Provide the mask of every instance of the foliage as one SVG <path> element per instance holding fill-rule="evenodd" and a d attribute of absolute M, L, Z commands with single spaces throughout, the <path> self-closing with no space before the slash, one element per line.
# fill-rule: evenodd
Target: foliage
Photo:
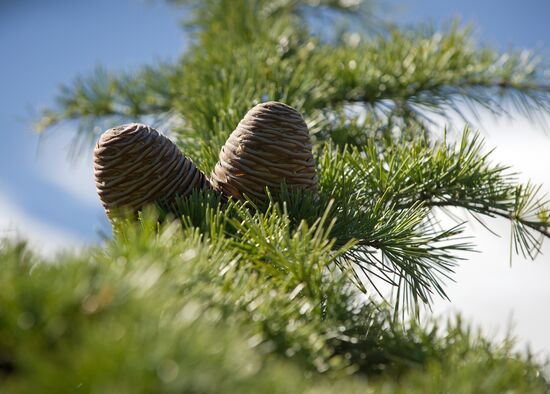
<path fill-rule="evenodd" d="M 247 110 L 259 101 L 280 100 L 295 107 L 304 115 L 312 136 L 319 180 L 318 194 L 288 193 L 282 184 L 281 199 L 264 206 L 234 202 L 222 203 L 215 194 L 200 193 L 144 214 L 138 224 L 130 220 L 115 224 L 115 237 L 102 249 L 93 249 L 76 256 L 61 256 L 54 262 L 43 262 L 21 245 L 4 245 L 0 259 L 0 381 L 13 391 L 67 391 L 76 387 L 86 391 L 207 392 L 363 392 L 367 390 L 389 392 L 547 392 L 550 388 L 539 365 L 527 355 L 514 354 L 509 340 L 496 346 L 457 320 L 442 328 L 436 323 L 420 324 L 415 313 L 436 296 L 445 297 L 445 280 L 475 246 L 463 237 L 463 223 L 444 229 L 438 222 L 437 209 L 462 208 L 476 219 L 499 216 L 511 220 L 514 251 L 533 258 L 539 253 L 543 237 L 550 236 L 549 204 L 536 185 L 521 185 L 508 167 L 492 163 L 480 136 L 466 129 L 455 143 L 431 123 L 432 115 L 474 117 L 480 107 L 501 115 L 515 109 L 532 116 L 550 110 L 550 87 L 543 82 L 544 65 L 529 53 L 502 53 L 473 45 L 470 30 L 454 24 L 439 32 L 422 28 L 406 31 L 389 25 L 380 29 L 368 29 L 376 17 L 372 3 L 364 1 L 173 0 L 187 9 L 185 22 L 193 44 L 176 63 L 146 67 L 135 74 L 117 75 L 103 68 L 62 88 L 56 105 L 44 112 L 38 128 L 47 128 L 64 121 L 79 120 L 81 142 L 114 122 L 155 118 L 162 131 L 169 131 L 180 147 L 206 174 L 214 167 L 220 147 Z M 385 296 L 382 283 L 394 287 L 394 303 L 371 296 Z M 320 32 L 319 25 L 328 21 L 342 27 Z"/>
<path fill-rule="evenodd" d="M 182 237 L 173 237 L 181 231 L 175 224 L 158 227 L 156 220 L 144 220 L 141 226 L 129 225 L 121 226 L 118 238 L 103 249 L 91 250 L 77 257 L 65 256 L 46 262 L 35 256 L 23 245 L 4 245 L 0 253 L 0 304 L 0 383 L 6 392 L 65 392 L 77 389 L 86 392 L 186 392 L 207 393 L 230 392 L 332 392 L 337 388 L 345 392 L 383 391 L 391 393 L 429 390 L 467 392 L 473 388 L 486 392 L 544 392 L 550 385 L 540 374 L 541 366 L 529 358 L 512 353 L 510 342 L 494 346 L 457 320 L 443 329 L 434 323 L 422 327 L 414 322 L 406 326 L 391 322 L 388 311 L 376 303 L 359 301 L 356 292 L 346 284 L 341 275 L 327 270 L 334 256 L 318 245 L 329 246 L 330 241 L 320 227 L 303 225 L 294 231 L 281 230 L 268 215 L 243 224 L 248 234 L 240 243 L 240 252 L 228 245 L 236 240 L 203 237 L 197 229 L 182 230 Z M 279 239 L 280 245 L 265 245 L 252 263 L 244 259 L 242 251 L 260 238 L 255 231 L 261 228 L 269 239 Z M 283 266 L 290 262 L 280 255 L 299 256 L 291 270 Z"/>

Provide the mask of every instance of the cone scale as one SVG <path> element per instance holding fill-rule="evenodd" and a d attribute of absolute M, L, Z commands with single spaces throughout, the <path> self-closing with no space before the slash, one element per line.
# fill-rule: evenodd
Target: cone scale
<path fill-rule="evenodd" d="M 112 128 L 103 133 L 96 145 L 94 152 L 94 173 L 97 191 L 107 214 L 111 220 L 116 217 L 118 212 L 136 212 L 146 206 L 158 202 L 170 202 L 178 195 L 184 197 L 188 195 L 194 190 L 208 188 L 208 180 L 189 159 L 184 156 L 174 143 L 154 129 L 146 125 L 134 123 Z"/>
<path fill-rule="evenodd" d="M 255 202 L 262 202 L 266 200 L 266 186 L 275 197 L 280 190 L 281 184 L 285 183 L 289 190 L 308 190 L 315 191 L 317 187 L 316 165 L 312 153 L 312 147 L 307 126 L 301 115 L 293 108 L 285 104 L 277 102 L 266 102 L 256 106 L 247 113 L 230 136 L 220 153 L 218 162 L 211 176 L 212 187 L 226 196 L 236 199 L 242 199 L 246 195 Z"/>

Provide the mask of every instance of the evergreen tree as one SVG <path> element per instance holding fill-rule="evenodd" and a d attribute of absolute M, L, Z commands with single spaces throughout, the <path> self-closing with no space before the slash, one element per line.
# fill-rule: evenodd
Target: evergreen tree
<path fill-rule="evenodd" d="M 274 99 L 289 104 L 302 113 L 310 128 L 319 181 L 317 193 L 289 193 L 283 185 L 280 195 L 264 206 L 232 201 L 222 202 L 212 192 L 198 192 L 179 200 L 169 213 L 159 205 L 141 213 L 139 219 L 116 223 L 113 239 L 78 256 L 60 256 L 56 264 L 46 264 L 23 245 L 5 243 L 0 251 L 0 383 L 10 392 L 63 391 L 136 392 L 366 392 L 550 392 L 544 368 L 527 354 L 514 353 L 511 340 L 496 344 L 469 329 L 459 318 L 445 324 L 418 322 L 419 305 L 429 305 L 435 297 L 446 297 L 445 281 L 474 245 L 463 237 L 463 224 L 442 229 L 434 209 L 461 208 L 480 221 L 484 217 L 505 217 L 512 222 L 512 250 L 534 259 L 550 230 L 549 205 L 536 185 L 520 184 L 508 167 L 493 164 L 480 136 L 466 129 L 453 143 L 432 120 L 435 114 L 450 120 L 457 114 L 476 123 L 480 107 L 500 115 L 517 110 L 536 120 L 537 114 L 550 111 L 550 87 L 543 81 L 544 68 L 538 59 L 526 53 L 502 53 L 473 45 L 469 30 L 453 25 L 438 33 L 425 28 L 406 31 L 378 20 L 369 1 L 317 0 L 190 0 L 173 2 L 186 8 L 191 46 L 176 63 L 151 66 L 130 75 L 115 75 L 103 69 L 62 88 L 57 105 L 44 112 L 38 127 L 45 128 L 66 120 L 79 120 L 79 143 L 86 144 L 108 126 L 121 122 L 153 119 L 160 131 L 170 131 L 182 151 L 206 174 L 211 173 L 224 142 L 247 110 L 257 103 Z M 373 297 L 387 286 L 393 287 L 394 298 Z"/>

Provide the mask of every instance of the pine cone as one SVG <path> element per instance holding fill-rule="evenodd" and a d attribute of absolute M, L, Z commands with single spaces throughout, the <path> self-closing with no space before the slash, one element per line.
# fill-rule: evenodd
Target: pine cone
<path fill-rule="evenodd" d="M 317 179 L 308 128 L 301 115 L 294 108 L 279 102 L 266 102 L 256 106 L 249 111 L 232 133 L 220 153 L 218 162 L 211 176 L 212 187 L 229 198 L 242 199 L 244 193 L 255 202 L 264 202 L 266 198 L 266 186 L 273 195 L 277 196 L 282 183 L 286 183 L 289 190 L 305 189 L 315 191 L 317 187 Z"/>
<path fill-rule="evenodd" d="M 196 167 L 191 161 L 182 154 L 175 144 L 154 129 L 146 125 L 133 123 L 112 128 L 102 134 L 94 150 L 94 172 L 98 194 L 108 216 L 112 219 L 119 210 L 136 212 L 147 205 L 156 202 L 171 202 L 177 194 L 185 198 L 193 189 L 203 189 L 209 185 L 207 178 Z"/>

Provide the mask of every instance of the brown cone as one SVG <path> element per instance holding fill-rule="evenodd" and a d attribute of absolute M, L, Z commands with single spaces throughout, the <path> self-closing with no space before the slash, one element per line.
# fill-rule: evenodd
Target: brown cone
<path fill-rule="evenodd" d="M 294 108 L 279 102 L 266 102 L 256 106 L 248 112 L 230 136 L 220 153 L 218 162 L 213 172 L 210 180 L 214 189 L 222 192 L 225 196 L 242 199 L 244 193 L 255 202 L 262 202 L 266 200 L 265 190 L 267 186 L 275 196 L 280 191 L 281 183 L 286 183 L 289 190 L 305 189 L 314 191 L 317 187 L 317 179 L 308 128 L 301 115 Z"/>
<path fill-rule="evenodd" d="M 97 191 L 108 216 L 112 218 L 119 211 L 125 211 L 136 212 L 147 205 L 158 201 L 169 202 L 178 194 L 184 197 L 194 189 L 201 189 L 207 187 L 208 181 L 189 159 L 182 154 L 175 144 L 154 129 L 146 125 L 133 123 L 112 128 L 103 133 L 96 145 L 94 152 L 94 172 Z"/>

